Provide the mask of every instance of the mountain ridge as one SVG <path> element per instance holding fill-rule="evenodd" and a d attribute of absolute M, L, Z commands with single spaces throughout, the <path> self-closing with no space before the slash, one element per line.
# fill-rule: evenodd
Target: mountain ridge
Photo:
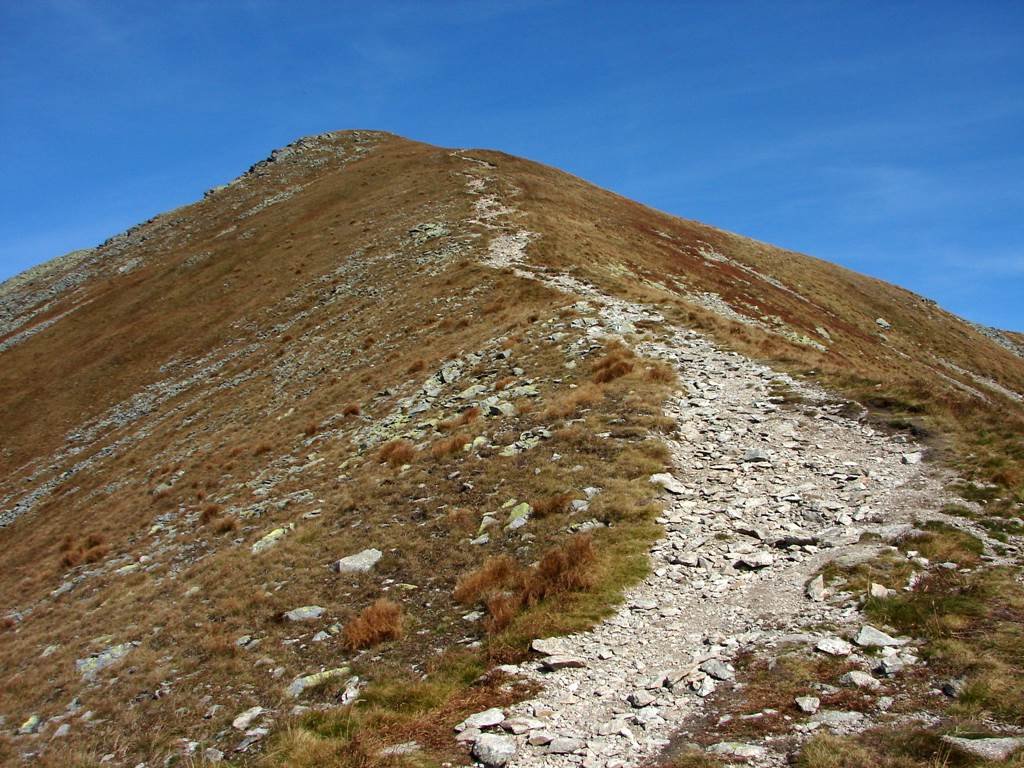
<path fill-rule="evenodd" d="M 991 336 L 911 292 L 808 257 L 647 208 L 554 169 L 496 151 L 438 148 L 379 132 L 351 131 L 300 138 L 192 204 L 152 218 L 93 249 L 0 286 L 0 417 L 5 425 L 0 467 L 6 649 L 0 656 L 0 711 L 23 730 L 0 748 L 59 766 L 73 756 L 122 764 L 168 758 L 384 765 L 405 736 L 440 759 L 466 759 L 449 730 L 477 706 L 541 706 L 528 648 L 533 638 L 584 631 L 603 618 L 633 617 L 629 588 L 649 592 L 661 571 L 690 575 L 689 559 L 739 602 L 751 582 L 785 591 L 799 620 L 793 585 L 823 566 L 818 544 L 835 556 L 862 551 L 830 528 L 941 525 L 976 539 L 993 565 L 1010 562 L 1021 496 L 1024 365 L 1012 339 Z M 699 509 L 703 549 L 665 561 Z M 664 724 L 650 720 L 647 758 L 664 737 Z M 949 485 L 968 497 L 962 516 L 951 512 Z M 833 622 L 850 613 L 843 602 L 816 610 Z M 937 508 L 913 515 L 912 492 Z M 714 651 L 728 661 L 745 643 Z M 55 747 L 42 739 L 67 726 Z M 708 688 L 692 671 L 679 679 Z M 373 702 L 356 718 L 353 701 Z"/>

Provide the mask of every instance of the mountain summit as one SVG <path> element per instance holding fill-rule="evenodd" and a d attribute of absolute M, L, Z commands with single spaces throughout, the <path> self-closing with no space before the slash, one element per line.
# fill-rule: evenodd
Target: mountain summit
<path fill-rule="evenodd" d="M 1005 642 L 980 659 L 949 660 L 932 646 L 947 635 L 910 619 L 918 594 L 1001 594 L 974 616 L 949 615 L 1005 639 L 1001 616 L 1022 616 L 1018 587 L 990 588 L 1018 565 L 1024 456 L 1024 344 L 1019 336 L 969 323 L 916 294 L 819 260 L 652 210 L 549 167 L 494 151 L 438 148 L 376 131 L 346 131 L 301 138 L 194 202 L 0 284 L 0 612 L 0 759 L 48 765 L 426 765 L 473 760 L 489 765 L 684 765 L 694 741 L 709 760 L 739 756 L 767 765 L 809 742 L 816 723 L 845 735 L 893 726 L 887 708 L 932 707 L 936 723 L 950 715 L 928 686 L 975 684 L 999 665 L 1009 684 L 1024 674 Z M 976 694 L 955 716 L 1011 725 L 1020 717 L 1018 697 Z M 779 666 L 763 660 L 797 645 Z"/>

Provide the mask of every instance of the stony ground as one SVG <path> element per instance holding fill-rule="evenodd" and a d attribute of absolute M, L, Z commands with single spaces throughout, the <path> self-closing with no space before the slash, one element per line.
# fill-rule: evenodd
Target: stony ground
<path fill-rule="evenodd" d="M 10 526 L 96 467 L 154 435 L 193 435 L 217 462 L 190 461 L 193 446 L 167 444 L 157 475 L 129 462 L 115 482 L 89 491 L 93 503 L 135 484 L 143 487 L 154 516 L 121 550 L 67 569 L 57 587 L 31 603 L 21 596 L 4 618 L 12 628 L 89 596 L 89 625 L 75 617 L 18 658 L 18 670 L 63 664 L 61 675 L 46 681 L 64 713 L 15 700 L 0 722 L 26 760 L 84 733 L 120 727 L 109 712 L 94 715 L 88 695 L 116 689 L 126 708 L 171 709 L 182 725 L 175 753 L 194 761 L 253 760 L 288 719 L 358 700 L 382 655 L 338 651 L 341 626 L 354 607 L 382 594 L 400 595 L 422 640 L 410 669 L 419 675 L 424 648 L 441 652 L 446 630 L 477 649 L 485 643 L 484 612 L 450 604 L 454 578 L 486 554 L 515 548 L 527 562 L 555 537 L 605 526 L 595 511 L 608 492 L 576 482 L 570 519 L 529 519 L 528 490 L 514 494 L 488 475 L 475 491 L 473 474 L 492 457 L 550 454 L 550 423 L 524 430 L 524 418 L 579 385 L 591 386 L 589 365 L 617 342 L 665 362 L 678 373 L 678 388 L 663 410 L 676 426 L 668 441 L 672 469 L 649 477 L 664 502 L 663 536 L 650 551 L 650 572 L 607 620 L 585 634 L 535 641 L 533 660 L 503 670 L 540 686 L 533 699 L 473 716 L 453 734 L 484 765 L 621 767 L 654 763 L 688 729 L 708 752 L 762 766 L 783 765 L 795 742 L 817 731 L 857 732 L 890 718 L 899 670 L 919 667 L 918 641 L 864 628 L 859 596 L 830 590 L 814 576 L 830 561 L 857 562 L 904 541 L 945 499 L 950 478 L 926 461 L 922 447 L 871 426 L 860 407 L 751 361 L 667 320 L 656 307 L 606 294 L 578 276 L 531 262 L 532 246 L 546 239 L 529 228 L 522 195 L 491 163 L 468 151 L 444 152 L 473 209 L 469 217 L 427 204 L 415 227 L 400 226 L 400 246 L 356 251 L 238 329 L 238 334 L 201 359 L 168 361 L 158 381 L 67 436 L 66 445 L 0 484 L 0 527 Z M 393 363 L 398 341 L 369 326 L 356 333 L 348 310 L 362 300 L 404 316 L 401 296 L 374 283 L 381 272 L 439 276 L 456 257 L 485 277 L 463 294 L 453 289 L 431 299 L 439 325 L 410 324 L 424 345 L 493 281 L 557 290 L 569 304 L 555 317 L 507 325 L 490 316 L 475 321 L 495 334 L 413 368 Z M 717 702 L 744 684 L 736 679 L 742 658 L 766 658 L 782 647 L 847 664 L 842 680 L 814 682 L 819 695 L 788 703 L 786 726 L 740 742 L 716 736 Z M 391 440 L 407 440 L 424 457 L 468 409 L 480 413 L 451 464 L 391 494 L 392 516 L 372 517 L 334 503 L 372 453 Z M 211 404 L 217 393 L 255 388 L 258 369 L 268 365 L 272 394 L 257 413 L 266 424 L 289 423 L 296 406 L 324 387 L 329 370 L 349 380 L 348 358 L 370 359 L 400 374 L 385 387 L 342 397 L 297 422 L 284 439 L 227 450 L 237 414 Z M 136 271 L 131 239 L 177 236 L 174 217 L 107 243 L 110 258 L 74 257 L 72 278 L 54 288 L 27 283 L 31 303 L 55 298 L 39 291 L 71 290 L 95 269 Z M 121 582 L 110 590 L 147 606 L 178 601 L 190 612 L 188 633 L 171 634 L 162 615 L 125 627 L 98 625 L 99 587 Z M 241 180 L 210 195 L 239 195 L 232 208 L 241 225 L 303 192 L 305 176 L 284 175 L 284 189 L 262 199 L 250 187 L 270 166 L 260 163 Z M 182 638 L 193 639 L 200 618 L 218 633 L 209 656 L 250 673 L 211 689 L 206 661 L 180 672 Z M 227 595 L 195 565 L 231 550 L 259 589 L 255 607 Z M 429 529 L 425 511 L 446 486 L 458 487 L 459 505 L 483 516 L 464 532 L 445 529 L 440 500 Z M 23 329 L 22 305 L 8 300 L 0 321 L 9 349 L 27 342 L 44 325 Z M 679 294 L 724 317 L 741 317 L 717 294 L 679 289 Z M 387 531 L 422 526 L 436 540 L 419 549 Z M 407 465 L 383 470 L 374 495 L 409 476 Z M 768 279 L 707 247 L 701 258 Z M 771 333 L 815 350 L 822 344 L 772 324 Z M 209 501 L 226 529 L 213 535 L 201 515 Z M 846 708 L 834 683 L 857 692 L 868 704 Z M 999 560 L 985 531 L 955 519 L 985 543 L 988 560 Z M 913 560 L 919 573 L 953 565 Z M 405 557 L 419 569 L 418 578 L 396 568 Z M 111 750 L 102 763 L 135 765 Z M 753 711 L 731 717 L 779 717 L 779 711 Z M 397 756 L 421 749 L 410 743 L 391 745 Z M 202 698 L 189 689 L 197 678 L 207 682 Z M 192 269 L 209 257 L 199 253 L 180 267 Z M 262 360 L 279 344 L 274 364 L 244 362 Z M 265 623 L 273 607 L 282 621 Z M 329 703 L 318 687 L 338 693 Z"/>
<path fill-rule="evenodd" d="M 878 651 L 884 659 L 883 676 L 918 662 L 909 638 L 897 639 L 864 624 L 852 595 L 831 596 L 816 575 L 831 559 L 851 563 L 871 557 L 886 545 L 913 533 L 913 523 L 944 498 L 950 477 L 922 462 L 924 452 L 902 435 L 891 436 L 867 424 L 863 410 L 717 346 L 695 331 L 675 331 L 660 340 L 640 343 L 638 352 L 672 363 L 682 386 L 665 410 L 679 425 L 671 445 L 674 471 L 650 477 L 665 497 L 664 536 L 651 550 L 651 574 L 627 594 L 620 608 L 591 632 L 534 642 L 539 659 L 504 670 L 540 683 L 540 695 L 507 709 L 483 712 L 458 725 L 458 737 L 483 765 L 624 767 L 649 763 L 668 747 L 680 724 L 696 717 L 719 685 L 732 685 L 736 674 L 730 662 L 742 652 L 803 645 L 815 653 L 846 659 L 859 667 L 843 678 L 848 686 L 879 692 Z M 490 264 L 581 297 L 576 307 L 593 337 L 629 337 L 639 321 L 662 321 L 655 310 L 608 296 L 572 277 L 530 267 L 525 250 L 536 234 L 515 227 L 515 207 L 495 194 L 485 175 L 470 180 L 483 220 L 513 226 L 490 241 Z M 793 733 L 805 736 L 823 727 L 840 733 L 866 729 L 893 704 L 891 697 L 879 695 L 875 713 L 822 709 L 818 698 L 798 702 L 807 718 L 793 724 Z M 764 767 L 787 765 L 788 746 L 771 736 L 760 743 L 716 742 L 706 747 L 710 753 Z"/>

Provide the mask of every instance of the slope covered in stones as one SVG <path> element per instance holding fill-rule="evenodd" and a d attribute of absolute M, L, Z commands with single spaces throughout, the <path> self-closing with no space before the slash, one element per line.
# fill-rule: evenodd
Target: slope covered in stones
<path fill-rule="evenodd" d="M 820 262 L 644 208 L 555 170 L 495 152 L 439 149 L 380 133 L 356 131 L 303 138 L 197 202 L 0 285 L 0 406 L 5 426 L 0 461 L 3 629 L 0 755 L 50 763 L 160 764 L 168 757 L 246 763 L 364 765 L 466 759 L 471 735 L 512 742 L 520 764 L 652 758 L 711 692 L 702 668 L 649 688 L 635 680 L 722 658 L 810 621 L 854 622 L 855 610 L 803 603 L 803 581 L 866 531 L 883 532 L 944 500 L 951 477 L 919 463 L 921 448 L 886 430 L 908 430 L 970 479 L 972 530 L 994 558 L 1012 557 L 1019 498 L 1024 365 L 1014 336 L 974 326 L 901 289 Z M 629 584 L 636 584 L 619 613 L 566 648 L 601 660 L 564 685 L 526 661 L 531 639 L 582 630 L 603 616 Z M 471 727 L 457 742 L 451 726 L 490 703 L 544 724 L 513 737 Z M 834 394 L 753 363 L 737 352 L 831 386 Z M 865 423 L 867 413 L 835 397 L 835 390 L 859 398 L 889 424 Z M 528 744 L 533 730 L 551 731 L 556 743 Z M 476 681 L 491 664 L 526 662 Z M 1004 554 L 987 538 L 998 517 Z M 615 645 L 625 632 L 645 648 Z M 687 625 L 687 644 L 670 641 Z"/>

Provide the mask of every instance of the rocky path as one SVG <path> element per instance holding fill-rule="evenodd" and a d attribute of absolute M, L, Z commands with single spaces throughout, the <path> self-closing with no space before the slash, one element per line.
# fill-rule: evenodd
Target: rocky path
<path fill-rule="evenodd" d="M 548 659 L 521 667 L 520 672 L 545 686 L 540 696 L 508 713 L 509 719 L 524 718 L 532 728 L 519 736 L 514 766 L 559 765 L 629 766 L 660 752 L 681 721 L 700 710 L 702 699 L 733 675 L 727 661 L 745 647 L 769 645 L 784 639 L 813 644 L 831 635 L 794 637 L 804 626 L 827 624 L 840 627 L 856 622 L 856 612 L 808 598 L 805 587 L 826 559 L 856 551 L 862 533 L 871 530 L 890 536 L 907 528 L 892 523 L 909 519 L 936 490 L 907 446 L 837 413 L 839 406 L 824 404 L 819 393 L 804 389 L 800 394 L 819 404 L 796 411 L 781 408 L 770 400 L 771 384 L 781 379 L 774 371 L 717 348 L 696 334 L 680 332 L 670 345 L 653 345 L 644 351 L 675 362 L 688 394 L 680 394 L 666 409 L 678 420 L 680 438 L 671 443 L 674 471 L 651 479 L 664 488 L 668 507 L 660 520 L 667 534 L 651 549 L 651 576 L 627 594 L 621 609 L 591 632 L 540 644 Z M 799 384 L 785 379 L 788 387 L 801 391 Z"/>
<path fill-rule="evenodd" d="M 768 646 L 783 640 L 814 644 L 833 636 L 799 632 L 809 626 L 856 627 L 857 609 L 829 603 L 806 585 L 829 558 L 870 554 L 872 546 L 857 543 L 868 530 L 890 539 L 910 528 L 905 522 L 942 495 L 940 481 L 925 472 L 916 448 L 843 414 L 846 408 L 819 391 L 717 346 L 694 331 L 676 330 L 668 341 L 642 343 L 637 351 L 672 363 L 682 386 L 665 410 L 679 423 L 672 443 L 673 472 L 651 477 L 666 497 L 665 536 L 652 547 L 650 577 L 630 591 L 615 614 L 588 633 L 536 643 L 544 659 L 524 664 L 515 671 L 542 684 L 541 694 L 506 711 L 469 721 L 459 736 L 482 762 L 520 767 L 578 765 L 617 768 L 641 764 L 662 750 L 682 721 L 700 710 L 705 697 L 734 675 L 728 661 L 746 646 Z M 661 319 L 648 308 L 605 295 L 570 276 L 546 273 L 527 264 L 524 251 L 535 234 L 515 228 L 515 211 L 492 190 L 486 172 L 475 168 L 468 188 L 482 200 L 477 207 L 488 225 L 506 224 L 505 232 L 491 238 L 488 263 L 582 297 L 578 305 L 591 336 L 620 336 L 635 330 L 635 321 Z M 746 756 L 762 765 L 783 764 L 783 755 L 753 744 Z M 859 713 L 822 713 L 820 722 L 856 724 Z M 781 388 L 799 396 L 799 406 L 783 406 L 775 395 Z"/>

